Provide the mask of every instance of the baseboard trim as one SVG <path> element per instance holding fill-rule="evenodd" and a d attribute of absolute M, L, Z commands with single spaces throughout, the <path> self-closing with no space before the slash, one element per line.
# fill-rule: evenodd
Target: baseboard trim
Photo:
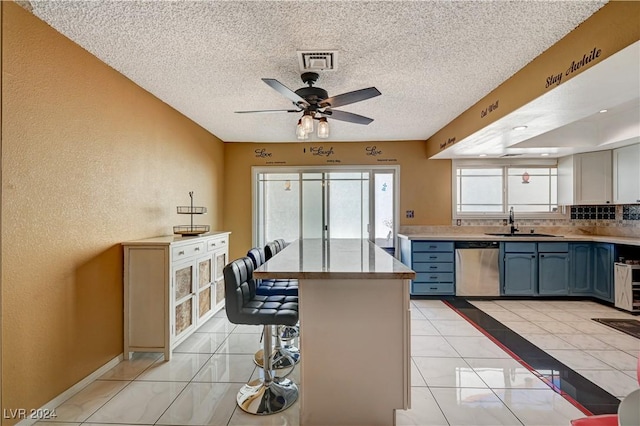
<path fill-rule="evenodd" d="M 61 404 L 76 394 L 121 362 L 124 358 L 123 354 L 121 354 L 114 358 L 74 385 L 38 409 L 33 410 L 36 412 L 50 413 Z M 17 426 L 30 426 L 43 419 L 35 418 L 28 418 L 17 423 Z M 53 425 L 56 423 L 50 423 Z"/>

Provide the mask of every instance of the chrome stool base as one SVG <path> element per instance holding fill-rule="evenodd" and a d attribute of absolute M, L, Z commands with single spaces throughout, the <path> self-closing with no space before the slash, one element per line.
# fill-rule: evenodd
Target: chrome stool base
<path fill-rule="evenodd" d="M 300 354 L 298 348 L 291 346 L 286 346 L 283 348 L 275 349 L 272 353 L 272 368 L 278 370 L 278 369 L 291 368 L 300 361 Z M 263 368 L 263 350 L 261 349 L 254 354 L 254 362 L 258 367 Z"/>
<path fill-rule="evenodd" d="M 266 415 L 278 413 L 288 408 L 297 400 L 298 394 L 298 389 L 295 383 L 288 379 L 275 380 L 266 387 L 261 379 L 256 379 L 244 385 L 237 394 L 237 405 L 244 411 L 251 414 L 260 415 Z"/>
<path fill-rule="evenodd" d="M 299 337 L 299 326 L 297 325 L 295 326 L 282 326 L 280 336 L 282 341 L 286 341 Z"/>

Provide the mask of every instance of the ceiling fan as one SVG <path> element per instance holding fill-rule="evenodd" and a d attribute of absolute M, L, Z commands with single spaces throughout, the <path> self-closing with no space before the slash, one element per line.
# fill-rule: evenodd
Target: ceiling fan
<path fill-rule="evenodd" d="M 317 72 L 306 72 L 301 75 L 301 80 L 309 86 L 293 91 L 275 79 L 265 78 L 261 79 L 269 86 L 293 102 L 295 109 L 244 111 L 236 111 L 236 113 L 304 113 L 298 124 L 297 133 L 298 139 L 307 139 L 309 133 L 313 132 L 313 120 L 319 120 L 318 129 L 318 137 L 323 138 L 328 137 L 328 127 L 327 118 L 353 123 L 367 125 L 373 121 L 373 119 L 353 113 L 332 109 L 334 108 L 366 100 L 382 94 L 374 87 L 366 88 L 329 97 L 327 91 L 319 87 L 313 86 L 320 76 Z"/>

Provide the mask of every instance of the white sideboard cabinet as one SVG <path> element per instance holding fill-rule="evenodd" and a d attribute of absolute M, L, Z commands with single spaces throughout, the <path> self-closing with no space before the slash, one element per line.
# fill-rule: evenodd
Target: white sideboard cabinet
<path fill-rule="evenodd" d="M 558 205 L 592 205 L 612 203 L 612 154 L 611 150 L 583 153 L 560 158 L 558 162 Z"/>
<path fill-rule="evenodd" d="M 131 352 L 163 352 L 165 360 L 169 360 L 173 349 L 207 320 L 224 305 L 224 283 L 223 270 L 228 258 L 229 232 L 217 232 L 193 237 L 167 236 L 124 242 L 124 358 L 128 360 Z"/>
<path fill-rule="evenodd" d="M 636 144 L 619 148 L 613 150 L 613 196 L 615 204 L 631 204 L 640 203 L 640 144 Z"/>

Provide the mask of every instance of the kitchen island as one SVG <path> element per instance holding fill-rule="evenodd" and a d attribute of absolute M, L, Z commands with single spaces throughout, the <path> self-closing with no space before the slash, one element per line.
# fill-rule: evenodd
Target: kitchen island
<path fill-rule="evenodd" d="M 300 424 L 304 426 L 317 425 L 395 425 L 395 410 L 410 408 L 410 315 L 409 282 L 416 276 L 413 271 L 383 250 L 367 240 L 351 239 L 304 239 L 293 242 L 254 272 L 255 278 L 294 278 L 299 280 L 300 348 L 301 352 L 300 375 Z"/>

